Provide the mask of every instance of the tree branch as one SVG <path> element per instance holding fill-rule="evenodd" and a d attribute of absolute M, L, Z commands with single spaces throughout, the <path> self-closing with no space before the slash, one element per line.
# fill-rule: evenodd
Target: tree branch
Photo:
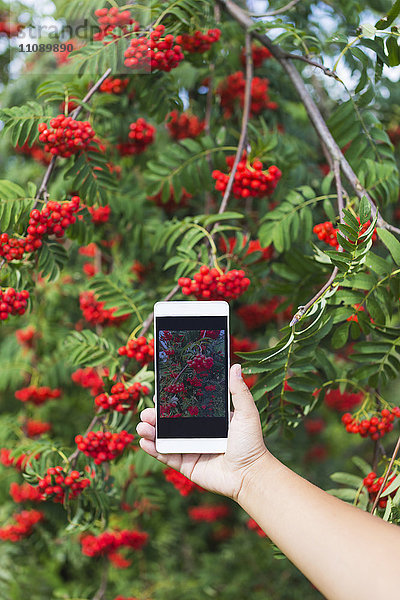
<path fill-rule="evenodd" d="M 286 12 L 292 8 L 301 1 L 299 0 L 291 0 L 289 3 L 282 7 L 278 9 L 262 14 L 251 13 L 250 12 L 251 16 L 258 17 L 265 17 L 274 16 Z"/>
<path fill-rule="evenodd" d="M 99 587 L 92 600 L 103 600 L 105 596 L 106 591 L 108 582 L 109 566 L 109 560 L 105 557 L 102 571 L 101 582 Z"/>

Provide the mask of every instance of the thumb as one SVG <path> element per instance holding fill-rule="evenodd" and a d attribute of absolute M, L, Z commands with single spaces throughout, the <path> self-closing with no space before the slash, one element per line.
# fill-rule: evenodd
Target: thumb
<path fill-rule="evenodd" d="M 231 366 L 230 373 L 229 384 L 233 405 L 236 411 L 250 412 L 254 410 L 255 406 L 253 397 L 242 377 L 240 364 L 235 364 Z"/>

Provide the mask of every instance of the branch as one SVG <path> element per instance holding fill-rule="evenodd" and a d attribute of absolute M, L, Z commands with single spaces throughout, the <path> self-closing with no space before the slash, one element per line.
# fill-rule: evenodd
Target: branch
<path fill-rule="evenodd" d="M 371 514 L 374 514 L 376 508 L 378 504 L 380 498 L 385 486 L 390 473 L 392 467 L 400 448 L 400 436 L 399 436 L 388 467 L 381 486 L 378 492 L 372 507 Z"/>
<path fill-rule="evenodd" d="M 359 199 L 365 196 L 368 200 L 371 206 L 372 217 L 376 215 L 377 209 L 375 204 L 365 188 L 364 188 L 330 132 L 322 115 L 307 88 L 300 74 L 291 62 L 294 58 L 298 59 L 299 55 L 287 55 L 278 45 L 273 43 L 267 35 L 254 32 L 250 34 L 269 49 L 271 53 L 282 66 L 288 75 L 300 98 L 305 108 L 309 118 L 316 131 L 319 138 L 326 146 L 333 160 L 339 161 L 341 169 L 352 188 Z M 247 30 L 254 24 L 251 18 L 238 6 L 231 0 L 216 0 L 241 26 Z M 378 226 L 400 234 L 400 229 L 386 222 L 382 217 L 378 216 Z"/>
<path fill-rule="evenodd" d="M 266 17 L 273 16 L 284 13 L 294 7 L 301 0 L 291 0 L 288 4 L 278 9 L 262 14 L 251 13 L 250 12 L 251 16 L 259 17 Z"/>
<path fill-rule="evenodd" d="M 247 135 L 247 130 L 250 112 L 252 79 L 253 77 L 253 68 L 251 44 L 251 36 L 247 30 L 246 32 L 245 39 L 246 61 L 246 77 L 244 101 L 242 120 L 241 131 L 235 158 L 227 185 L 218 213 L 221 214 L 225 211 L 233 184 L 238 164 L 241 159 Z M 216 224 L 214 228 L 216 228 L 218 224 Z"/>
<path fill-rule="evenodd" d="M 92 600 L 103 600 L 105 596 L 107 586 L 108 582 L 109 564 L 109 560 L 105 559 L 104 565 L 103 565 L 101 581 L 100 585 Z"/>

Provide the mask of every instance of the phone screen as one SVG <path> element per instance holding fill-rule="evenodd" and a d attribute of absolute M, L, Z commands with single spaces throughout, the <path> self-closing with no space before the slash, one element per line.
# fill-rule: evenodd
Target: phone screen
<path fill-rule="evenodd" d="M 157 435 L 161 438 L 222 438 L 227 436 L 228 428 L 228 336 L 226 316 L 188 317 L 156 317 L 157 389 Z"/>

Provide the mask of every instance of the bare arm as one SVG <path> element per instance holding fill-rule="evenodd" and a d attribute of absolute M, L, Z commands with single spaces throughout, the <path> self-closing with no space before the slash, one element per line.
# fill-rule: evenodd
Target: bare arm
<path fill-rule="evenodd" d="M 235 411 L 230 428 L 227 452 L 222 455 L 159 455 L 155 449 L 155 409 L 144 410 L 137 431 L 142 437 L 140 444 L 145 451 L 189 477 L 196 483 L 210 490 L 233 498 L 262 528 L 269 537 L 324 595 L 329 600 L 377 600 L 398 597 L 398 570 L 400 563 L 400 529 L 331 496 L 293 472 L 272 456 L 263 443 L 259 415 L 251 394 L 240 375 L 240 364 L 231 367 L 230 386 Z"/>

